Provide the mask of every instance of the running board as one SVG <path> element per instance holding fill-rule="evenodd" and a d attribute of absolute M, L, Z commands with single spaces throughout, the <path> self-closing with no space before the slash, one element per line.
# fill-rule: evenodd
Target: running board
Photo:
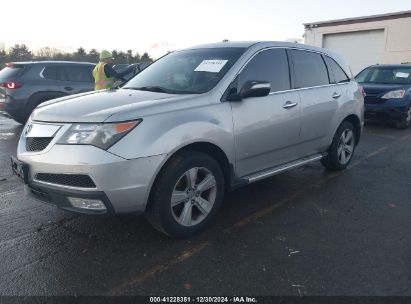
<path fill-rule="evenodd" d="M 312 162 L 317 161 L 323 158 L 324 154 L 316 154 L 291 162 L 272 168 L 261 171 L 248 176 L 244 178 L 249 180 L 247 182 L 251 183 L 270 177 L 289 170 L 305 165 Z"/>

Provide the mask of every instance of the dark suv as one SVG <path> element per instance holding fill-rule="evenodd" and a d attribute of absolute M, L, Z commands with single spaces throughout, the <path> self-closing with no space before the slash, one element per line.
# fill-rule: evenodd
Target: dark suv
<path fill-rule="evenodd" d="M 90 63 L 78 62 L 45 61 L 41 62 L 20 62 L 7 64 L 5 68 L 0 71 L 0 111 L 4 111 L 15 120 L 20 123 L 24 124 L 34 109 L 42 102 L 67 95 L 90 91 L 94 89 L 94 79 L 91 72 L 96 64 Z"/>

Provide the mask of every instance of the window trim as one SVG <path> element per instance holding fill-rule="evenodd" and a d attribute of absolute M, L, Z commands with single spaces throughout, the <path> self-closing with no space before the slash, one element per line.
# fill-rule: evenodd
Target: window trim
<path fill-rule="evenodd" d="M 328 54 L 316 50 L 312 50 L 301 48 L 296 47 L 276 46 L 272 46 L 270 47 L 266 47 L 257 51 L 251 55 L 249 59 L 248 59 L 234 76 L 232 80 L 224 92 L 221 98 L 221 101 L 228 102 L 226 99 L 229 90 L 231 86 L 248 63 L 257 55 L 261 52 L 266 50 L 275 49 L 284 49 L 286 50 L 288 62 L 290 67 L 291 62 L 288 56 L 289 50 L 297 50 L 315 53 L 323 56 L 327 56 L 331 58 Z M 330 83 L 326 85 L 313 86 L 309 87 L 299 88 L 295 88 L 294 69 L 294 65 L 293 68 L 289 67 L 290 81 L 291 85 L 291 89 L 287 90 L 274 92 L 271 92 L 267 95 L 271 95 L 292 92 L 298 92 L 302 90 L 306 90 L 310 89 L 327 87 L 344 85 L 351 84 L 353 80 L 348 76 L 349 81 L 341 83 Z M 328 67 L 326 63 L 325 64 L 328 72 Z M 294 64 L 294 62 L 291 63 Z"/>

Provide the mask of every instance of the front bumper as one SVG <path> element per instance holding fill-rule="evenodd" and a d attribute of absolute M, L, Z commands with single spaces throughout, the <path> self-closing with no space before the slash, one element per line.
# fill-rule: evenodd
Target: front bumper
<path fill-rule="evenodd" d="M 48 186 L 43 184 L 34 182 L 30 182 L 24 186 L 25 194 L 30 197 L 47 204 L 53 205 L 61 209 L 73 212 L 85 214 L 114 214 L 115 211 L 110 201 L 105 193 L 101 191 L 82 191 L 71 189 L 70 190 L 57 187 Z M 104 210 L 97 210 L 78 208 L 73 207 L 68 197 L 72 197 L 84 199 L 91 199 L 100 201 L 104 204 L 105 208 Z"/>
<path fill-rule="evenodd" d="M 388 100 L 384 103 L 380 104 L 365 104 L 365 119 L 374 120 L 391 120 L 396 121 L 406 117 L 408 109 L 410 105 L 410 101 L 396 101 Z"/>
<path fill-rule="evenodd" d="M 53 145 L 41 152 L 23 152 L 25 146 L 19 144 L 18 159 L 28 165 L 29 170 L 28 183 L 25 187 L 27 195 L 43 202 L 54 205 L 63 209 L 83 213 L 121 213 L 144 212 L 152 184 L 156 175 L 160 169 L 166 156 L 162 155 L 128 160 L 95 147 L 83 145 Z M 75 187 L 41 181 L 37 179 L 37 173 L 60 174 L 77 174 L 88 175 L 95 184 L 94 188 Z M 74 208 L 67 197 L 94 199 L 102 201 L 106 207 L 106 211 Z"/>

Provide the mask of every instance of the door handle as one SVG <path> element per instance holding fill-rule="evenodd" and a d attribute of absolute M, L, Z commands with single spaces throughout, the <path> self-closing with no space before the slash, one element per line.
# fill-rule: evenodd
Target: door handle
<path fill-rule="evenodd" d="M 334 93 L 333 93 L 332 97 L 333 99 L 337 99 L 337 98 L 341 97 L 341 94 L 336 92 Z"/>
<path fill-rule="evenodd" d="M 64 90 L 68 91 L 72 91 L 73 89 L 74 88 L 70 87 L 66 86 L 68 87 L 64 87 Z"/>
<path fill-rule="evenodd" d="M 290 109 L 298 105 L 298 103 L 289 101 L 287 101 L 283 106 L 284 109 Z"/>

